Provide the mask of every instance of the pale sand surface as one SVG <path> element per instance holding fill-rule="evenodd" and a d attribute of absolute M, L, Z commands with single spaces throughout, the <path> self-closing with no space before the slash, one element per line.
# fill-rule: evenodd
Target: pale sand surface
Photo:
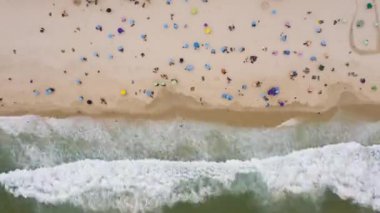
<path fill-rule="evenodd" d="M 17 0 L 0 0 L 0 25 L 2 29 L 0 45 L 0 115 L 24 114 L 63 115 L 87 114 L 92 115 L 123 115 L 129 117 L 169 118 L 178 116 L 200 120 L 228 121 L 237 125 L 257 124 L 274 125 L 296 116 L 323 119 L 330 116 L 339 109 L 357 111 L 369 118 L 380 117 L 376 107 L 369 107 L 380 103 L 380 92 L 372 88 L 380 86 L 380 28 L 376 27 L 380 5 L 378 1 L 332 0 L 235 0 L 209 0 L 206 4 L 200 0 L 175 0 L 169 5 L 163 0 L 152 0 L 142 8 L 143 0 L 136 5 L 134 1 L 118 0 L 99 0 L 99 4 L 86 6 L 85 0 L 78 6 L 71 1 Z M 273 86 L 280 87 L 280 94 L 274 98 L 265 94 Z M 208 43 L 210 48 L 202 46 L 196 51 L 193 47 L 193 42 Z M 224 46 L 235 48 L 234 52 L 222 53 L 220 49 Z M 242 63 L 249 56 L 257 56 L 257 62 Z M 205 22 L 213 30 L 209 36 L 204 33 Z M 231 102 L 221 97 L 224 92 L 234 97 Z M 52 95 L 45 95 L 45 90 L 50 87 L 56 89 Z M 190 72 L 183 70 L 187 64 L 194 65 L 194 70 Z M 289 79 L 292 70 L 299 74 L 294 80 Z M 146 90 L 154 91 L 153 98 L 143 94 Z M 356 27 L 357 20 L 363 20 L 365 24 L 360 28 Z M 366 9 L 367 2 L 373 2 L 374 8 Z M 203 67 L 207 62 L 213 67 L 208 71 Z M 155 86 L 155 82 L 166 83 L 166 87 Z M 285 42 L 279 38 L 282 33 L 288 37 Z M 119 95 L 122 89 L 128 90 L 126 96 Z M 131 19 L 136 20 L 133 28 L 128 24 Z M 126 31 L 121 34 L 116 31 L 120 26 Z M 141 34 L 147 34 L 147 42 L 140 38 Z M 196 15 L 190 14 L 193 8 L 199 9 Z M 170 79 L 178 79 L 178 84 L 172 85 Z M 283 50 L 291 50 L 291 55 L 284 55 Z M 320 46 L 321 41 L 327 41 L 327 47 Z M 317 61 L 310 61 L 310 56 L 317 56 Z M 102 26 L 102 31 L 94 29 L 98 24 Z M 230 31 L 227 27 L 234 25 L 236 30 Z M 263 82 L 260 88 L 255 85 L 257 81 Z M 87 57 L 87 62 L 80 61 L 80 57 Z M 117 51 L 119 46 L 124 47 L 124 52 Z M 256 27 L 250 26 L 253 21 L 258 22 Z M 284 102 L 286 107 L 279 107 L 279 102 Z M 310 46 L 303 45 L 307 41 L 312 41 Z M 108 34 L 115 34 L 112 39 L 107 38 Z M 174 60 L 174 65 L 169 65 L 170 58 Z M 309 68 L 311 73 L 304 73 L 305 68 Z M 187 42 L 190 48 L 181 48 Z M 178 25 L 178 29 L 173 29 L 174 22 Z M 170 28 L 164 29 L 163 24 L 168 24 Z M 322 29 L 321 33 L 315 32 L 318 27 Z M 211 54 L 211 49 L 215 49 L 217 54 Z M 268 101 L 263 100 L 263 95 L 268 96 Z M 80 96 L 84 96 L 84 102 L 79 101 Z M 68 15 L 62 18 L 63 10 Z M 99 53 L 99 57 L 93 56 L 94 52 Z M 33 91 L 41 92 L 37 97 Z M 86 104 L 88 100 L 93 101 L 91 105 Z M 105 11 L 111 7 L 111 14 Z M 244 53 L 238 50 L 244 46 Z M 323 71 L 319 70 L 320 65 L 324 66 Z M 127 22 L 122 22 L 122 17 L 126 18 Z M 363 44 L 368 38 L 368 46 Z M 180 58 L 184 59 L 183 63 L 178 62 Z M 101 103 L 103 98 L 108 104 Z M 272 55 L 277 50 L 278 56 Z M 367 105 L 354 106 L 358 103 Z M 160 69 L 153 73 L 155 67 Z M 108 58 L 111 53 L 114 59 Z M 224 75 L 222 69 L 228 71 Z M 79 86 L 77 80 L 83 82 Z"/>

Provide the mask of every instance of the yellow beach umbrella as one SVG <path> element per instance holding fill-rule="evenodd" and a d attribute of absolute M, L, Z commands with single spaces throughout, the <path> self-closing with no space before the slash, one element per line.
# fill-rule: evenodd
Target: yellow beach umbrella
<path fill-rule="evenodd" d="M 206 35 L 210 35 L 212 33 L 212 29 L 210 27 L 206 27 L 204 30 L 204 32 Z"/>
<path fill-rule="evenodd" d="M 127 91 L 124 89 L 123 88 L 120 92 L 120 95 L 124 96 L 127 95 Z"/>
<path fill-rule="evenodd" d="M 191 9 L 191 14 L 194 15 L 198 14 L 198 8 L 195 8 L 195 7 Z"/>

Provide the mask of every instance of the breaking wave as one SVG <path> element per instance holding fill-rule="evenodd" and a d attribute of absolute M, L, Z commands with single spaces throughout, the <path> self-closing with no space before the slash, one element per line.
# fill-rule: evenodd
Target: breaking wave
<path fill-rule="evenodd" d="M 283 156 L 254 159 L 244 161 L 230 160 L 223 162 L 191 161 L 141 160 L 121 160 L 115 161 L 93 160 L 82 160 L 53 167 L 40 168 L 33 170 L 22 169 L 0 174 L 0 183 L 8 191 L 14 195 L 29 198 L 33 198 L 42 203 L 53 204 L 69 203 L 85 209 L 96 210 L 116 209 L 122 212 L 143 212 L 157 209 L 165 205 L 172 205 L 178 202 L 187 202 L 196 203 L 201 202 L 211 196 L 216 196 L 226 193 L 239 193 L 253 192 L 259 194 L 265 199 L 280 199 L 288 193 L 297 194 L 306 194 L 317 196 L 326 190 L 330 190 L 343 199 L 349 199 L 358 204 L 371 207 L 375 210 L 380 210 L 380 159 L 380 145 L 364 146 L 354 142 L 323 146 L 319 148 L 312 148 L 294 152 Z"/>
<path fill-rule="evenodd" d="M 54 166 L 65 163 L 87 159 L 98 159 L 110 161 L 114 160 L 137 159 L 155 159 L 175 161 L 214 161 L 219 162 L 233 159 L 245 161 L 253 158 L 263 159 L 273 156 L 283 156 L 295 151 L 310 148 L 350 141 L 354 141 L 366 146 L 380 143 L 380 123 L 334 121 L 323 123 L 311 123 L 271 128 L 245 128 L 180 120 L 168 121 L 141 121 L 115 120 L 110 119 L 102 120 L 83 117 L 59 119 L 34 116 L 23 116 L 19 117 L 0 117 L 0 159 L 6 156 L 6 160 L 15 164 L 14 168 L 34 168 Z"/>

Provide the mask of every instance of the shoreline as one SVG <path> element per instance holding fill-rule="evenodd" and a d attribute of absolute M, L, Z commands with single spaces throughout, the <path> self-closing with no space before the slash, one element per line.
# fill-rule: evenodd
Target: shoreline
<path fill-rule="evenodd" d="M 330 120 L 339 114 L 342 114 L 344 119 L 350 119 L 373 122 L 380 120 L 380 105 L 376 103 L 372 103 L 359 98 L 352 92 L 345 92 L 338 96 L 331 96 L 327 102 L 331 104 L 321 107 L 312 107 L 296 103 L 291 104 L 285 107 L 259 108 L 247 108 L 235 106 L 230 108 L 222 107 L 201 106 L 193 98 L 167 92 L 163 92 L 163 94 L 151 103 L 136 111 L 131 111 L 122 107 L 115 109 L 110 109 L 93 106 L 89 111 L 87 107 L 75 107 L 71 106 L 57 110 L 54 106 L 48 107 L 36 107 L 25 109 L 20 108 L 12 110 L 0 111 L 0 116 L 12 116 L 35 115 L 45 117 L 64 118 L 86 116 L 98 119 L 116 119 L 137 120 L 168 121 L 178 119 L 203 122 L 221 124 L 239 127 L 275 127 L 280 125 L 289 120 L 294 119 L 301 122 L 325 122 Z M 332 100 L 337 100 L 335 104 Z M 87 109 L 87 111 L 82 111 L 82 109 Z"/>

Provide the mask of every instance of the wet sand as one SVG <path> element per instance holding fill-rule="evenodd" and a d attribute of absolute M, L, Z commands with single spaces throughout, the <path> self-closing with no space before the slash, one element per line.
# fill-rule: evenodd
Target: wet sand
<path fill-rule="evenodd" d="M 89 116 L 97 118 L 118 120 L 122 119 L 138 121 L 141 120 L 173 120 L 177 119 L 184 120 L 190 120 L 217 123 L 241 127 L 275 127 L 281 125 L 293 125 L 292 120 L 289 124 L 285 123 L 291 119 L 295 122 L 325 122 L 338 116 L 344 116 L 344 120 L 376 121 L 380 121 L 380 110 L 379 105 L 375 103 L 365 102 L 356 97 L 354 94 L 346 92 L 339 97 L 331 97 L 330 106 L 318 107 L 311 107 L 296 103 L 284 108 L 256 109 L 239 107 L 238 110 L 200 106 L 194 99 L 187 97 L 166 92 L 161 97 L 151 104 L 142 106 L 138 112 L 131 113 L 127 108 L 121 111 L 109 111 L 99 108 L 93 108 L 92 111 L 79 111 L 74 108 L 64 108 L 56 111 L 55 107 L 40 107 L 30 110 L 27 106 L 23 109 L 18 109 L 11 111 L 0 112 L 0 116 L 14 116 L 31 114 L 49 117 L 55 117 L 60 118 L 80 116 Z"/>

